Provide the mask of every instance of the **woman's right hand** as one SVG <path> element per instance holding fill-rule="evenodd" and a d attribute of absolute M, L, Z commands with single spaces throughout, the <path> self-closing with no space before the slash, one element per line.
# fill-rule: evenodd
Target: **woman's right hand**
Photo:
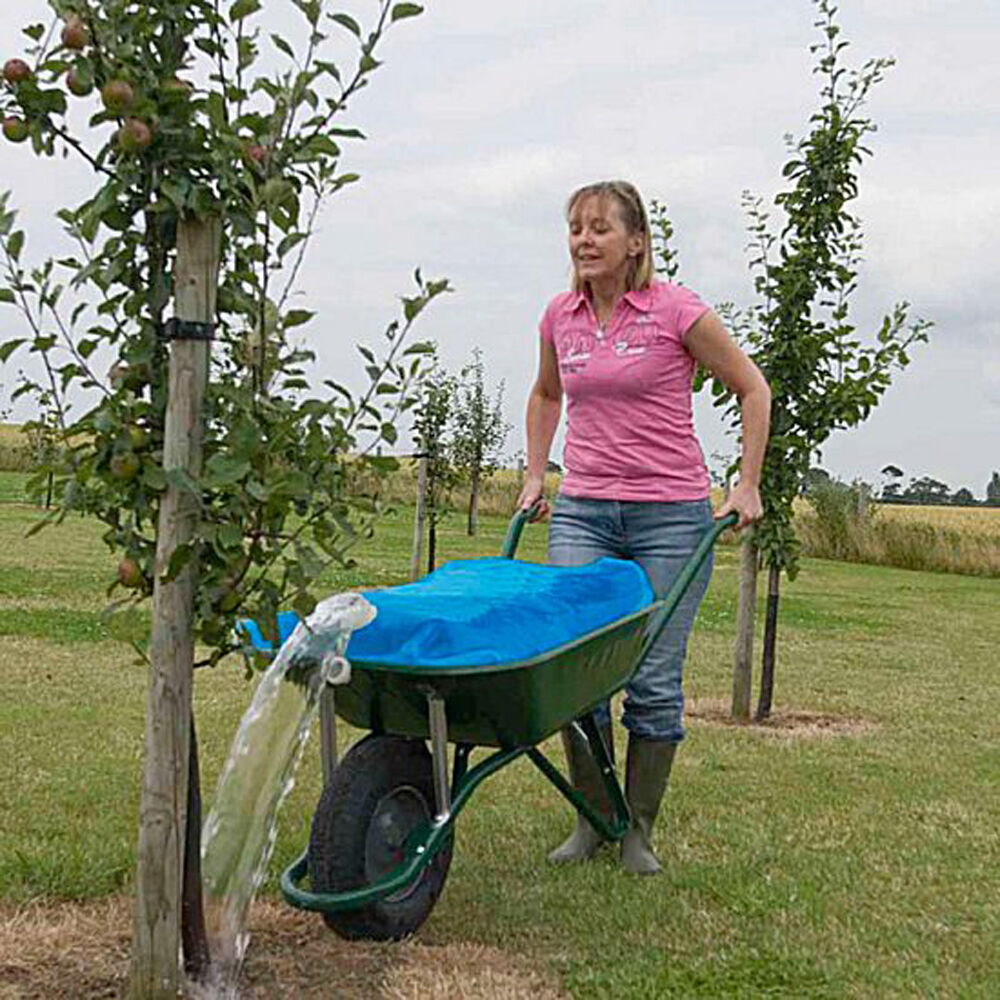
<path fill-rule="evenodd" d="M 534 508 L 530 521 L 534 522 L 546 518 L 550 512 L 550 505 L 543 495 L 544 489 L 544 477 L 529 475 L 525 477 L 521 491 L 517 501 L 517 509 L 526 511 Z"/>

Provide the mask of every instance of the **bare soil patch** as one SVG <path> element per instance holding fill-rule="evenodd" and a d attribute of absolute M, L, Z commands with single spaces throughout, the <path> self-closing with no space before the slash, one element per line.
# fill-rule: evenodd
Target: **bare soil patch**
<path fill-rule="evenodd" d="M 722 699 L 694 699 L 685 703 L 685 716 L 696 724 L 719 725 L 745 729 L 775 736 L 790 738 L 824 738 L 834 736 L 853 736 L 869 733 L 878 728 L 875 722 L 860 717 L 786 708 L 775 709 L 766 721 L 743 723 L 733 720 L 730 714 L 730 703 Z"/>
<path fill-rule="evenodd" d="M 417 940 L 398 944 L 373 944 L 342 941 L 326 928 L 319 918 L 267 900 L 254 906 L 251 924 L 252 938 L 243 978 L 241 1000 L 284 998 L 356 1000 L 555 1000 L 567 997 L 554 977 L 525 958 L 476 944 L 426 945 Z M 126 981 L 130 935 L 130 901 L 121 897 L 94 903 L 0 907 L 0 1000 L 34 1000 L 119 998 Z"/>

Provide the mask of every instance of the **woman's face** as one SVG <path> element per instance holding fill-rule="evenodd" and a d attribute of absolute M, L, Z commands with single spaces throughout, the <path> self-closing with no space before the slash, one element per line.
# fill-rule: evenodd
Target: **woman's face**
<path fill-rule="evenodd" d="M 572 208 L 569 220 L 569 246 L 573 267 L 580 282 L 624 282 L 627 277 L 630 259 L 640 255 L 643 248 L 642 234 L 629 234 L 622 218 L 620 207 L 614 197 L 591 196 L 580 199 Z"/>

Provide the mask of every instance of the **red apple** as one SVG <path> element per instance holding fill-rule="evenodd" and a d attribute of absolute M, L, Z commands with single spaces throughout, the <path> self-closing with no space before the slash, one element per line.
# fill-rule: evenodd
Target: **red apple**
<path fill-rule="evenodd" d="M 15 117 L 7 117 L 3 122 L 3 133 L 6 139 L 14 143 L 19 143 L 23 142 L 28 138 L 29 132 L 29 127 L 27 122 L 22 119 Z"/>
<path fill-rule="evenodd" d="M 106 109 L 114 114 L 122 114 L 131 108 L 135 100 L 135 94 L 133 88 L 125 81 L 116 79 L 106 83 L 101 92 L 102 100 Z"/>
<path fill-rule="evenodd" d="M 146 123 L 138 119 L 128 119 L 123 127 L 118 132 L 118 144 L 122 152 L 129 154 L 138 154 L 146 150 L 152 142 L 152 132 Z"/>
<path fill-rule="evenodd" d="M 261 168 L 265 167 L 270 155 L 270 151 L 268 147 L 260 144 L 251 144 L 245 147 L 244 154 L 247 160 L 252 164 Z"/>
<path fill-rule="evenodd" d="M 144 585 L 145 580 L 141 569 L 134 559 L 127 557 L 121 560 L 117 569 L 117 577 L 119 582 L 125 587 L 131 589 L 138 589 Z"/>
<path fill-rule="evenodd" d="M 73 50 L 82 50 L 89 44 L 90 38 L 89 29 L 80 17 L 72 14 L 67 20 L 61 34 L 62 43 L 67 48 Z"/>
<path fill-rule="evenodd" d="M 12 85 L 24 82 L 31 78 L 32 72 L 27 63 L 17 57 L 9 60 L 4 64 L 3 75 L 5 80 Z"/>

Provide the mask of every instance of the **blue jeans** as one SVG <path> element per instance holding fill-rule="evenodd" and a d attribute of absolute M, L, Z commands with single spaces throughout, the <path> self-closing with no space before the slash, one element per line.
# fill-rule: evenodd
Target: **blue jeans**
<path fill-rule="evenodd" d="M 571 497 L 559 494 L 555 499 L 549 535 L 548 552 L 550 565 L 579 566 L 605 556 L 633 560 L 643 567 L 658 599 L 663 597 L 713 521 L 710 501 L 649 502 L 602 500 Z M 682 677 L 688 637 L 711 574 L 712 560 L 709 555 L 665 627 L 625 689 L 623 723 L 628 730 L 639 737 L 677 743 L 684 739 Z M 611 716 L 607 702 L 595 710 L 599 722 L 607 722 Z"/>

